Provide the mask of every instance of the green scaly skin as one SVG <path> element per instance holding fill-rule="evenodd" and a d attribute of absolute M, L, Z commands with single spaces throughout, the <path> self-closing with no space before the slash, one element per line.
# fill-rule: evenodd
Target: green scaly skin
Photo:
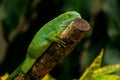
<path fill-rule="evenodd" d="M 13 72 L 8 78 L 7 80 L 12 80 L 17 74 L 18 76 L 18 73 L 22 72 L 26 74 L 30 69 L 38 58 L 47 50 L 52 43 L 53 42 L 61 43 L 62 45 L 62 41 L 61 40 L 57 40 L 59 39 L 55 37 L 58 36 L 59 36 L 66 27 L 76 18 L 81 18 L 80 14 L 74 11 L 69 11 L 71 12 L 67 12 L 63 14 L 62 14 L 49 22 L 44 25 L 36 34 L 29 46 L 27 50 L 27 53 L 26 58 L 23 63 L 22 65 L 21 63 L 21 67 L 17 67 L 20 68 L 16 70 L 18 71 Z"/>

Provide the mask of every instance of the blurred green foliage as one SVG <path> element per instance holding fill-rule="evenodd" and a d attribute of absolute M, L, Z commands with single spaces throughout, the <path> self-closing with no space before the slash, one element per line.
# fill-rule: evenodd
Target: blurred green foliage
<path fill-rule="evenodd" d="M 28 6 L 29 0 L 3 0 L 2 3 L 2 15 L 1 15 L 3 27 L 4 33 L 4 34 L 7 38 L 11 32 L 17 27 L 21 18 L 21 17 L 25 16 L 25 12 L 26 12 Z"/>
<path fill-rule="evenodd" d="M 120 37 L 120 10 L 120 0 L 23 0 L 3 0 L 1 1 L 1 6 L 2 10 L 0 11 L 1 15 L 1 17 L 0 17 L 3 29 L 5 39 L 8 39 L 11 34 L 17 27 L 21 18 L 24 18 L 27 23 L 29 27 L 26 31 L 21 34 L 20 33 L 16 36 L 14 38 L 12 42 L 8 43 L 8 47 L 6 53 L 7 54 L 6 58 L 2 64 L 1 63 L 0 69 L 1 75 L 7 72 L 11 73 L 22 61 L 25 57 L 25 54 L 28 46 L 31 40 L 37 31 L 38 30 L 47 22 L 63 12 L 68 11 L 74 10 L 79 12 L 81 14 L 82 18 L 86 19 L 91 25 L 92 29 L 89 33 L 76 47 L 70 55 L 69 55 L 58 64 L 50 73 L 58 80 L 67 80 L 76 79 L 80 77 L 84 70 L 93 60 L 97 55 L 99 51 L 103 48 L 105 49 L 105 53 L 104 58 L 103 65 L 108 64 L 113 64 L 120 63 L 120 45 L 119 41 Z"/>
<path fill-rule="evenodd" d="M 102 49 L 100 53 L 93 61 L 90 65 L 85 71 L 81 77 L 80 76 L 79 80 L 119 80 L 120 78 L 120 76 L 113 74 L 114 72 L 120 70 L 120 64 L 113 65 L 101 66 L 102 62 L 103 54 L 104 54 L 104 50 Z"/>

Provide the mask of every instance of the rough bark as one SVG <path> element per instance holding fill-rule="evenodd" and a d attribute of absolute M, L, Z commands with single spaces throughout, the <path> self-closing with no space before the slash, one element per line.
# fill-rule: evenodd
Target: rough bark
<path fill-rule="evenodd" d="M 53 43 L 50 47 L 44 54 L 44 55 L 39 58 L 32 68 L 28 73 L 29 77 L 30 75 L 30 80 L 40 80 L 42 78 L 54 68 L 58 62 L 62 59 L 67 55 L 70 54 L 75 47 L 86 34 L 90 29 L 91 28 L 88 22 L 83 19 L 77 18 L 76 18 L 62 33 L 62 34 L 58 37 L 66 43 L 65 46 L 67 47 L 60 46 L 56 43 Z M 18 78 L 17 80 L 19 80 Z"/>

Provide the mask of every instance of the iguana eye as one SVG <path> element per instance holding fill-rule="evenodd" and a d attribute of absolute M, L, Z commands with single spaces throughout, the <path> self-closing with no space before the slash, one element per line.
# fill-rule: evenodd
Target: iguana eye
<path fill-rule="evenodd" d="M 68 14 L 69 17 L 73 16 L 71 15 L 73 14 Z"/>

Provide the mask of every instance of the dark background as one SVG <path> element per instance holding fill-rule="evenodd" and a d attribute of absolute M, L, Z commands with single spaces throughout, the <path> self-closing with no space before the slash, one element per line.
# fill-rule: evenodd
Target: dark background
<path fill-rule="evenodd" d="M 120 4 L 119 6 L 120 0 L 23 0 L 0 0 L 0 75 L 2 75 L 6 73 L 10 73 L 17 68 L 22 61 L 24 60 L 28 46 L 37 31 L 46 23 L 57 16 L 64 12 L 69 11 L 76 11 L 80 13 L 82 17 L 83 18 L 89 22 L 92 28 L 90 32 L 82 40 L 76 47 L 71 54 L 66 57 L 50 72 L 57 80 L 68 80 L 73 79 L 81 77 L 80 76 L 86 68 L 93 60 L 98 54 L 102 48 L 105 50 L 104 58 L 103 61 L 103 65 L 120 63 L 120 41 L 119 43 L 120 37 Z"/>

